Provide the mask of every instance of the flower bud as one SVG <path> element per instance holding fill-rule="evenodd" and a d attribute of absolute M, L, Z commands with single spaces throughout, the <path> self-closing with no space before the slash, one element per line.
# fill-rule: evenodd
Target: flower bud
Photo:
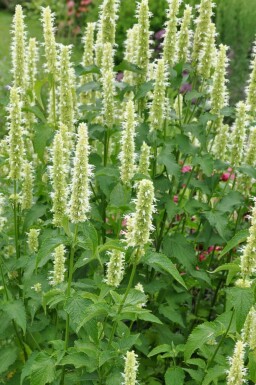
<path fill-rule="evenodd" d="M 119 5 L 119 0 L 103 0 L 103 4 L 101 6 L 101 12 L 100 16 L 102 32 L 102 40 L 103 44 L 106 43 L 111 43 L 113 46 L 115 43 L 116 21 L 118 18 L 117 13 Z"/>
<path fill-rule="evenodd" d="M 142 0 L 138 3 L 137 14 L 139 29 L 137 39 L 137 64 L 143 71 L 143 73 L 138 75 L 137 80 L 138 84 L 141 84 L 145 82 L 147 77 L 149 62 L 150 57 L 149 42 L 150 37 L 149 26 L 149 19 L 150 15 L 148 5 L 148 0 Z"/>
<path fill-rule="evenodd" d="M 83 55 L 82 62 L 81 64 L 86 67 L 94 64 L 94 37 L 96 24 L 94 23 L 87 23 L 87 25 L 84 37 L 82 41 L 84 46 L 84 50 Z M 81 102 L 85 104 L 86 102 L 91 103 L 92 101 L 92 91 L 87 91 L 89 92 L 85 92 L 81 93 L 80 98 L 81 98 Z M 93 81 L 93 74 L 86 74 L 81 76 L 81 85 L 88 83 Z"/>
<path fill-rule="evenodd" d="M 226 106 L 228 101 L 228 97 L 226 83 L 227 82 L 226 77 L 226 70 L 228 62 L 226 54 L 227 50 L 227 46 L 220 44 L 219 50 L 216 61 L 216 66 L 213 77 L 213 83 L 211 91 L 211 101 L 210 99 L 211 107 L 211 114 L 219 114 L 221 109 Z"/>
<path fill-rule="evenodd" d="M 177 62 L 180 63 L 182 62 L 187 63 L 190 58 L 190 51 L 192 32 L 190 29 L 191 19 L 192 7 L 186 4 L 184 14 L 181 25 L 180 30 L 178 33 L 177 38 Z"/>
<path fill-rule="evenodd" d="M 42 8 L 42 17 L 43 27 L 44 43 L 46 60 L 46 64 L 47 72 L 51 74 L 52 74 L 54 80 L 56 80 L 57 74 L 57 52 L 55 39 L 54 16 L 54 15 L 51 11 L 50 7 L 49 6 L 45 8 Z"/>
<path fill-rule="evenodd" d="M 246 133 L 247 121 L 246 106 L 244 102 L 241 101 L 237 103 L 236 108 L 236 119 L 234 124 L 232 128 L 231 139 L 231 162 L 232 166 L 239 166 L 243 158 L 245 139 Z"/>
<path fill-rule="evenodd" d="M 27 241 L 29 249 L 31 253 L 36 253 L 38 250 L 39 242 L 38 244 L 38 239 L 40 232 L 40 230 L 38 229 L 30 229 L 30 230 L 28 234 L 28 239 Z"/>
<path fill-rule="evenodd" d="M 211 72 L 214 67 L 216 58 L 216 48 L 215 44 L 216 28 L 214 23 L 211 23 L 209 27 L 208 26 L 208 31 L 205 37 L 205 40 L 202 46 L 202 50 L 199 54 L 198 72 L 203 78 L 204 79 L 209 79 L 211 76 Z"/>

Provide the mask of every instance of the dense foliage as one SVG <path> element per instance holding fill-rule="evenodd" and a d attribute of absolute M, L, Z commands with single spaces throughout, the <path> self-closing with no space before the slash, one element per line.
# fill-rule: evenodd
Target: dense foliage
<path fill-rule="evenodd" d="M 150 25 L 155 16 L 150 14 L 147 0 L 139 1 L 136 12 L 137 22 L 127 33 L 124 58 L 119 66 L 115 65 L 115 39 L 119 9 L 117 0 L 103 0 L 98 23 L 88 23 L 83 38 L 84 53 L 82 63 L 71 63 L 71 47 L 55 42 L 54 16 L 49 7 L 42 9 L 42 45 L 26 34 L 22 6 L 16 6 L 12 29 L 12 76 L 4 136 L 0 143 L 0 290 L 0 383 L 12 385 L 68 385 L 136 385 L 174 385 L 241 385 L 247 379 L 251 385 L 256 382 L 256 312 L 255 308 L 256 224 L 255 186 L 256 140 L 255 114 L 256 100 L 256 57 L 253 51 L 245 99 L 234 107 L 229 105 L 228 82 L 228 46 L 217 45 L 212 0 L 202 0 L 198 10 L 185 3 L 182 19 L 178 19 L 180 0 L 169 0 L 161 51 L 158 56 L 150 50 Z"/>

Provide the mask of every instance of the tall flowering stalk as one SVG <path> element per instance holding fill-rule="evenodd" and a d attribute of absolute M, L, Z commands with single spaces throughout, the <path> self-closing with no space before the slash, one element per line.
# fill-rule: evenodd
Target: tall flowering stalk
<path fill-rule="evenodd" d="M 253 49 L 252 58 L 250 63 L 250 67 L 251 71 L 249 79 L 247 88 L 246 89 L 246 96 L 247 94 L 246 103 L 247 107 L 248 105 L 249 112 L 253 115 L 255 115 L 256 105 L 256 40 L 253 45 Z"/>
<path fill-rule="evenodd" d="M 134 247 L 138 249 L 138 254 L 143 255 L 145 247 L 149 241 L 150 233 L 153 229 L 152 220 L 152 216 L 154 209 L 154 189 L 152 181 L 144 179 L 138 183 L 138 191 L 137 198 L 135 201 L 136 207 L 134 213 L 130 215 L 127 219 L 127 227 L 126 240 L 127 246 Z"/>
<path fill-rule="evenodd" d="M 10 91 L 10 101 L 8 109 L 9 113 L 8 120 L 9 118 L 9 138 L 8 136 L 9 144 L 9 162 L 10 168 L 9 177 L 12 179 L 17 180 L 21 179 L 24 160 L 24 144 L 23 137 L 22 116 L 21 109 L 22 105 L 19 94 L 17 88 L 12 87 Z"/>
<path fill-rule="evenodd" d="M 152 103 L 150 107 L 149 119 L 150 121 L 150 131 L 154 131 L 158 129 L 162 130 L 165 117 L 166 109 L 166 99 L 165 95 L 167 83 L 166 78 L 167 80 L 166 69 L 164 59 L 159 59 L 157 64 L 156 73 L 156 78 L 154 90 Z"/>
<path fill-rule="evenodd" d="M 117 21 L 118 17 L 117 13 L 119 4 L 119 0 L 104 0 L 101 6 L 101 12 L 100 16 L 102 32 L 102 43 L 111 43 L 113 46 L 115 42 L 116 23 L 116 19 Z"/>
<path fill-rule="evenodd" d="M 25 87 L 26 75 L 26 38 L 24 22 L 24 17 L 21 5 L 16 5 L 14 18 L 13 19 L 12 31 L 13 35 L 11 48 L 12 60 L 13 83 L 14 87 L 19 88 L 24 91 Z"/>
<path fill-rule="evenodd" d="M 57 48 L 55 38 L 54 15 L 51 11 L 50 7 L 45 7 L 47 8 L 42 8 L 42 19 L 43 27 L 44 43 L 46 62 L 45 67 L 47 72 L 52 78 L 52 82 L 49 100 L 48 115 L 49 115 L 48 119 L 50 123 L 56 125 L 57 121 L 56 114 L 56 103 L 57 105 L 56 96 L 56 82 L 58 78 L 58 69 L 57 52 Z"/>
<path fill-rule="evenodd" d="M 137 64 L 137 47 L 136 43 L 139 32 L 139 26 L 140 25 L 136 24 L 134 26 L 127 31 L 127 38 L 125 44 L 125 52 L 124 59 L 131 63 Z M 123 81 L 131 85 L 134 85 L 135 81 L 135 74 L 130 71 L 124 71 L 124 76 Z"/>
<path fill-rule="evenodd" d="M 72 90 L 74 87 L 72 80 L 72 69 L 70 60 L 71 54 L 71 47 L 62 45 L 60 47 L 60 75 L 59 98 L 59 121 L 64 124 L 68 127 L 71 132 L 74 128 L 74 100 Z"/>
<path fill-rule="evenodd" d="M 133 101 L 129 100 L 127 104 L 124 116 L 123 131 L 122 130 L 120 159 L 121 163 L 120 168 L 120 174 L 122 182 L 129 187 L 135 172 L 135 129 L 136 125 L 135 118 L 135 109 Z"/>
<path fill-rule="evenodd" d="M 229 130 L 229 126 L 223 123 L 223 117 L 219 117 L 217 120 L 216 125 L 216 135 L 212 150 L 216 158 L 221 159 L 219 160 L 225 161 L 227 157 L 228 139 Z"/>
<path fill-rule="evenodd" d="M 163 57 L 165 61 L 165 62 L 168 66 L 172 66 L 175 62 L 176 45 L 177 41 L 177 21 L 178 23 L 177 15 L 179 10 L 180 0 L 168 0 L 169 6 L 167 17 L 168 19 L 166 25 L 166 31 L 163 44 Z"/>
<path fill-rule="evenodd" d="M 241 261 L 240 265 L 241 271 L 241 279 L 237 280 L 236 285 L 240 287 L 250 287 L 251 283 L 250 278 L 256 267 L 256 201 L 254 198 L 254 207 L 252 212 L 251 221 L 251 225 L 249 229 L 249 235 L 245 246 L 242 250 Z"/>
<path fill-rule="evenodd" d="M 118 287 L 120 284 L 123 278 L 124 274 L 124 267 L 125 257 L 124 253 L 118 250 L 113 250 L 113 251 L 108 253 L 108 254 L 110 258 L 108 263 L 107 264 L 107 269 L 106 278 L 105 282 L 110 286 Z"/>
<path fill-rule="evenodd" d="M 89 185 L 91 177 L 91 165 L 89 165 L 89 154 L 90 148 L 88 140 L 88 131 L 86 123 L 81 123 L 78 128 L 78 133 L 76 149 L 74 163 L 74 167 L 72 173 L 71 196 L 70 200 L 69 215 L 71 222 L 75 223 L 84 222 L 87 218 L 87 214 L 90 210 L 90 206 L 89 202 L 90 192 Z"/>
<path fill-rule="evenodd" d="M 192 7 L 188 5 L 186 5 L 181 25 L 180 30 L 178 33 L 177 38 L 177 43 L 176 48 L 177 52 L 176 54 L 178 63 L 183 62 L 188 62 L 190 58 L 190 51 L 192 32 L 190 28 L 191 21 Z"/>
<path fill-rule="evenodd" d="M 144 141 L 141 147 L 141 150 L 137 172 L 144 175 L 148 176 L 149 175 L 150 161 L 150 148 Z"/>
<path fill-rule="evenodd" d="M 67 188 L 66 175 L 67 171 L 66 168 L 67 166 L 65 160 L 65 144 L 62 137 L 61 133 L 57 132 L 55 136 L 53 141 L 52 156 L 52 167 L 50 168 L 53 190 L 51 195 L 53 204 L 52 208 L 53 216 L 53 224 L 58 227 L 61 227 L 67 210 Z"/>
<path fill-rule="evenodd" d="M 142 0 L 138 3 L 137 14 L 139 29 L 139 33 L 137 39 L 137 64 L 143 71 L 143 73 L 138 75 L 137 80 L 138 84 L 141 84 L 145 82 L 147 78 L 149 64 L 150 54 L 149 43 L 150 37 L 149 24 L 150 12 L 149 14 L 148 0 Z"/>
<path fill-rule="evenodd" d="M 85 32 L 84 36 L 82 40 L 84 48 L 84 50 L 81 64 L 86 67 L 94 64 L 94 37 L 96 24 L 94 23 L 88 23 Z M 85 103 L 87 102 L 91 103 L 93 101 L 92 97 L 92 93 L 90 90 L 89 92 L 81 93 L 81 102 Z M 88 83 L 93 81 L 93 74 L 88 74 L 81 76 L 81 82 L 80 80 L 81 85 Z"/>
<path fill-rule="evenodd" d="M 229 361 L 230 363 L 230 367 L 228 371 L 227 378 L 227 385 L 242 385 L 245 381 L 246 370 L 244 366 L 245 350 L 245 346 L 243 342 L 244 341 L 237 341 L 237 342 L 235 346 L 233 356 Z"/>
<path fill-rule="evenodd" d="M 256 347 L 256 311 L 254 306 L 252 306 L 246 318 L 242 332 L 242 337 L 244 344 L 245 344 L 249 346 L 250 350 L 254 350 Z"/>
<path fill-rule="evenodd" d="M 215 44 L 216 28 L 214 23 L 211 23 L 208 28 L 208 31 L 204 42 L 202 46 L 202 50 L 199 54 L 198 72 L 203 78 L 204 79 L 209 79 L 211 75 L 211 72 L 214 67 L 216 59 L 216 48 Z"/>
<path fill-rule="evenodd" d="M 228 66 L 227 51 L 228 47 L 221 44 L 219 50 L 216 61 L 216 66 L 213 77 L 213 84 L 211 90 L 211 96 L 210 100 L 211 106 L 211 114 L 219 114 L 221 109 L 226 106 L 228 101 L 228 97 L 226 83 L 227 83 L 226 76 L 227 64 Z"/>
<path fill-rule="evenodd" d="M 196 20 L 196 30 L 195 30 L 193 46 L 192 59 L 194 63 L 197 63 L 199 59 L 199 55 L 205 42 L 208 31 L 209 26 L 211 23 L 211 18 L 213 14 L 212 8 L 213 8 L 212 0 L 201 0 L 201 2 L 199 8 L 199 15 L 197 19 Z"/>
<path fill-rule="evenodd" d="M 137 383 L 136 376 L 137 378 L 138 364 L 137 360 L 138 356 L 134 353 L 136 352 L 132 351 L 131 352 L 127 352 L 125 358 L 125 365 L 124 372 L 122 375 L 124 379 L 124 380 L 122 383 L 122 385 L 136 385 Z"/>
<path fill-rule="evenodd" d="M 28 232 L 28 237 L 27 242 L 29 250 L 32 253 L 36 253 L 38 250 L 39 244 L 38 239 L 40 232 L 40 230 L 38 229 L 30 229 L 29 234 Z"/>
<path fill-rule="evenodd" d="M 241 102 L 237 103 L 236 110 L 236 119 L 232 129 L 231 140 L 231 164 L 234 166 L 239 166 L 243 157 L 244 147 L 246 134 L 247 120 L 247 112 L 246 114 L 247 108 L 245 104 L 246 103 L 239 101 Z"/>

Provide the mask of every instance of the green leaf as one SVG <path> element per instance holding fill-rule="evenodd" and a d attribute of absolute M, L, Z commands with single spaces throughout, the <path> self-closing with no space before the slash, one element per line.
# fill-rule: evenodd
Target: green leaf
<path fill-rule="evenodd" d="M 170 176 L 174 175 L 175 177 L 179 177 L 180 167 L 177 163 L 171 149 L 172 146 L 168 145 L 165 145 L 160 153 L 158 157 L 158 164 L 163 165 L 166 167 L 168 175 Z"/>
<path fill-rule="evenodd" d="M 235 113 L 235 109 L 232 107 L 225 107 L 220 110 L 220 114 L 223 116 L 233 116 Z"/>
<path fill-rule="evenodd" d="M 104 303 L 100 303 L 96 304 L 93 304 L 87 307 L 87 314 L 79 324 L 76 331 L 78 332 L 87 322 L 94 318 L 99 317 L 105 316 L 109 314 L 109 311 L 110 309 L 108 305 Z"/>
<path fill-rule="evenodd" d="M 124 186 L 120 183 L 118 183 L 111 192 L 110 195 L 110 203 L 112 206 L 119 207 L 123 207 L 128 205 L 130 201 L 131 197 L 131 194 L 129 189 Z"/>
<path fill-rule="evenodd" d="M 95 255 L 98 245 L 98 235 L 97 231 L 93 225 L 89 222 L 87 220 L 81 227 L 81 229 L 83 233 L 82 244 L 81 246 L 86 249 L 88 249 L 92 251 L 93 255 Z"/>
<path fill-rule="evenodd" d="M 188 92 L 187 91 L 185 98 L 186 101 L 190 101 L 194 99 L 197 99 L 203 96 L 203 94 L 198 92 L 199 91 L 193 90 Z"/>
<path fill-rule="evenodd" d="M 215 228 L 221 237 L 225 240 L 226 240 L 226 233 L 228 222 L 228 217 L 223 212 L 217 211 L 205 211 L 206 212 L 203 212 L 204 217 L 205 217 L 211 226 L 211 227 Z"/>
<path fill-rule="evenodd" d="M 39 354 L 34 361 L 31 366 L 30 383 L 32 385 L 44 385 L 52 382 L 55 378 L 55 367 L 54 362 L 49 356 L 44 353 L 39 353 Z"/>
<path fill-rule="evenodd" d="M 175 235 L 165 237 L 163 243 L 163 249 L 165 253 L 167 256 L 176 258 L 184 267 L 186 267 L 189 272 L 193 271 L 195 267 L 196 263 L 196 258 L 194 249 L 191 243 L 188 242 L 185 237 L 181 234 L 173 234 Z"/>
<path fill-rule="evenodd" d="M 43 294 L 43 299 L 42 304 L 45 311 L 46 313 L 46 305 L 48 305 L 50 309 L 56 305 L 61 302 L 64 302 L 66 298 L 65 295 L 65 293 L 61 290 L 56 288 L 51 290 Z"/>
<path fill-rule="evenodd" d="M 55 231 L 52 231 L 52 234 L 49 235 L 49 237 L 45 238 L 40 248 L 39 249 L 37 256 L 37 262 L 36 266 L 38 267 L 42 267 L 48 262 L 51 257 L 51 255 L 55 248 L 61 244 L 66 244 L 64 243 L 68 240 L 65 236 L 57 235 Z"/>
<path fill-rule="evenodd" d="M 159 269 L 164 271 L 168 273 L 178 282 L 186 289 L 186 285 L 180 274 L 175 266 L 166 255 L 154 252 L 150 252 L 145 255 L 142 259 L 142 263 L 146 263 L 147 265 L 151 266 L 157 270 Z"/>
<path fill-rule="evenodd" d="M 161 345 L 160 345 L 156 347 L 152 350 L 151 351 L 148 355 L 148 357 L 153 357 L 151 356 L 157 355 L 161 353 L 165 353 L 171 351 L 172 349 L 173 348 L 169 345 L 167 344 L 163 344 Z"/>
<path fill-rule="evenodd" d="M 44 161 L 44 153 L 46 145 L 48 145 L 50 140 L 53 136 L 53 132 L 52 128 L 48 125 L 42 124 L 43 123 L 38 123 L 33 126 L 34 130 L 33 144 L 35 152 L 36 152 L 39 158 L 43 163 Z"/>
<path fill-rule="evenodd" d="M 77 65 L 75 68 L 76 75 L 79 76 L 86 75 L 92 73 L 99 74 L 101 73 L 99 68 L 95 65 L 91 65 L 87 66 Z"/>
<path fill-rule="evenodd" d="M 90 307 L 91 303 L 92 302 L 77 295 L 76 296 L 70 297 L 67 301 L 64 307 L 64 310 L 69 314 L 72 321 L 73 322 L 77 325 L 81 324 L 88 315 L 88 310 Z"/>
<path fill-rule="evenodd" d="M 221 258 L 231 250 L 241 243 L 245 242 L 248 236 L 249 236 L 249 232 L 246 228 L 245 230 L 242 230 L 235 234 L 235 236 L 230 240 L 222 251 L 218 256 L 218 260 L 219 259 Z"/>
<path fill-rule="evenodd" d="M 145 97 L 150 90 L 151 92 L 154 88 L 154 81 L 151 80 L 139 86 L 137 91 L 135 95 L 135 100 L 137 100 Z"/>
<path fill-rule="evenodd" d="M 37 106 L 34 106 L 30 107 L 26 107 L 21 110 L 24 111 L 31 112 L 44 123 L 48 122 L 47 121 L 45 116 L 41 109 L 40 110 Z"/>
<path fill-rule="evenodd" d="M 161 320 L 150 312 L 145 309 L 142 309 L 142 310 L 138 312 L 138 318 L 145 321 L 158 324 L 163 324 Z"/>
<path fill-rule="evenodd" d="M 40 218 L 45 215 L 47 208 L 47 206 L 42 204 L 37 203 L 29 210 L 24 219 L 24 232 L 28 229 Z"/>
<path fill-rule="evenodd" d="M 191 355 L 198 349 L 199 349 L 206 343 L 215 339 L 216 335 L 216 327 L 213 322 L 206 322 L 200 325 L 199 325 L 194 329 L 190 335 L 186 344 L 185 347 L 184 355 L 185 361 L 189 359 L 190 359 Z"/>
<path fill-rule="evenodd" d="M 232 288 L 228 288 L 227 291 L 228 297 L 235 310 L 236 322 L 237 330 L 239 333 L 244 324 L 247 315 L 251 307 L 254 303 L 254 294 L 252 289 L 250 288 L 244 288 L 234 287 Z"/>
<path fill-rule="evenodd" d="M 87 92 L 93 90 L 100 90 L 100 84 L 97 82 L 94 81 L 87 83 L 81 86 L 77 89 L 77 93 Z"/>
<path fill-rule="evenodd" d="M 241 165 L 243 166 L 237 167 L 237 171 L 239 171 L 239 172 L 249 176 L 252 178 L 256 179 L 256 170 L 254 166 L 245 165 Z"/>
<path fill-rule="evenodd" d="M 203 385 L 208 385 L 212 383 L 216 384 L 220 383 L 218 381 L 219 377 L 226 377 L 227 365 L 226 367 L 218 365 L 217 365 L 212 368 L 209 369 L 206 375 L 202 384 Z"/>
<path fill-rule="evenodd" d="M 12 345 L 13 346 L 1 346 L 0 358 L 0 374 L 4 373 L 11 365 L 15 362 L 18 355 L 18 351 L 17 347 Z"/>
<path fill-rule="evenodd" d="M 120 64 L 114 67 L 114 71 L 119 72 L 128 71 L 140 74 L 144 73 L 144 70 L 143 70 L 136 65 L 132 63 L 127 61 L 128 60 L 123 60 Z"/>
<path fill-rule="evenodd" d="M 234 211 L 235 208 L 239 208 L 244 200 L 242 194 L 236 191 L 231 191 L 217 204 L 216 209 L 219 211 L 226 213 L 226 212 L 230 213 Z"/>
<path fill-rule="evenodd" d="M 25 335 L 26 329 L 26 314 L 25 307 L 22 301 L 21 300 L 17 300 L 12 302 L 10 300 L 9 302 L 2 305 L 2 309 L 11 320 L 15 321 L 15 322 L 22 330 L 24 335 Z"/>
<path fill-rule="evenodd" d="M 40 80 L 36 80 L 34 89 L 35 91 L 36 99 L 38 103 L 42 109 L 43 110 L 45 110 L 44 105 L 42 99 L 42 88 L 48 81 L 48 79 L 47 78 Z"/>
<path fill-rule="evenodd" d="M 172 367 L 167 370 L 165 374 L 165 385 L 182 385 L 184 384 L 185 374 L 182 368 L 176 367 Z"/>

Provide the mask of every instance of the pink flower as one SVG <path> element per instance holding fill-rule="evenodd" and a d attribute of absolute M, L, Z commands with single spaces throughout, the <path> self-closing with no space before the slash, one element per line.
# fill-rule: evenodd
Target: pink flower
<path fill-rule="evenodd" d="M 75 6 L 75 2 L 73 0 L 69 0 L 67 3 L 67 6 L 69 9 L 74 7 Z"/>
<path fill-rule="evenodd" d="M 178 203 L 178 195 L 175 195 L 173 198 L 173 202 Z"/>
<path fill-rule="evenodd" d="M 205 254 L 203 253 L 199 255 L 199 261 L 201 262 L 205 260 L 206 258 Z"/>
<path fill-rule="evenodd" d="M 182 167 L 181 172 L 184 173 L 190 172 L 192 169 L 193 168 L 189 165 L 186 165 Z"/>
<path fill-rule="evenodd" d="M 208 249 L 208 253 L 210 253 L 215 250 L 215 247 L 214 246 L 210 246 Z"/>
<path fill-rule="evenodd" d="M 82 5 L 87 5 L 91 4 L 91 0 L 83 0 L 79 3 Z"/>
<path fill-rule="evenodd" d="M 121 227 L 126 227 L 127 225 L 127 218 L 124 218 L 122 221 L 121 225 L 123 226 Z"/>

